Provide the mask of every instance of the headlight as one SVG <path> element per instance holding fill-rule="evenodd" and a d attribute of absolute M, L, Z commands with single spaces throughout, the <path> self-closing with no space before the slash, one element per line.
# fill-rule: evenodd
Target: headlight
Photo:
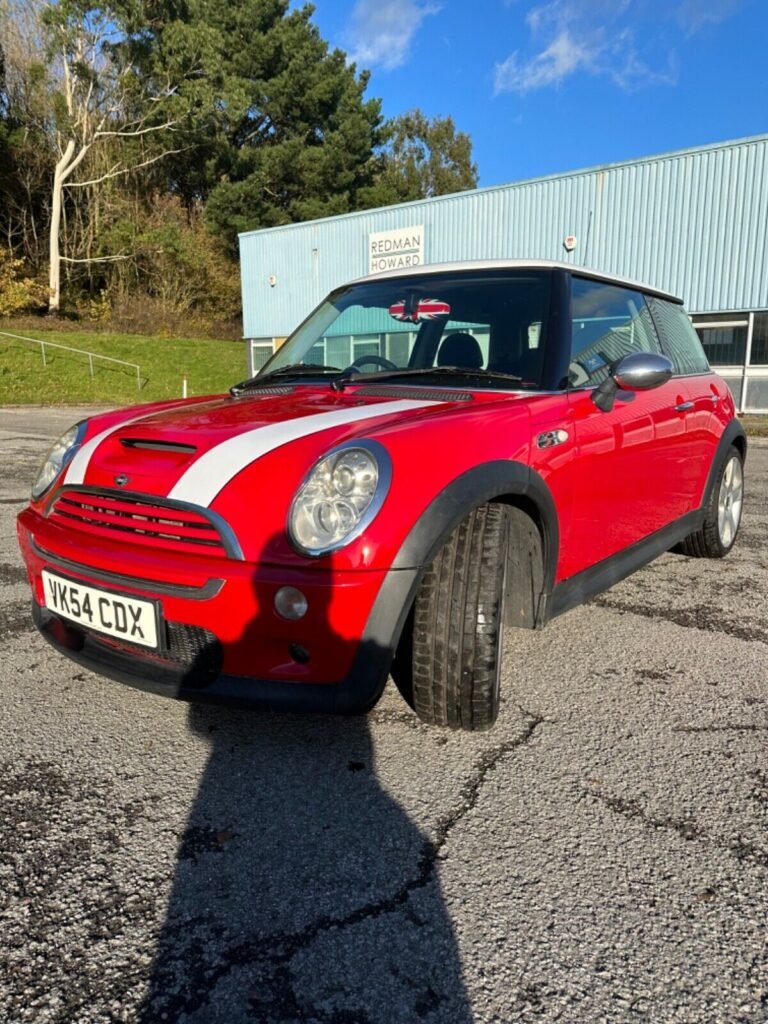
<path fill-rule="evenodd" d="M 349 442 L 332 451 L 315 465 L 295 496 L 289 516 L 289 535 L 294 545 L 304 554 L 319 556 L 341 547 L 358 537 L 379 511 L 388 490 L 391 478 L 391 465 L 388 454 L 380 443 L 366 440 L 362 442 Z"/>
<path fill-rule="evenodd" d="M 32 488 L 32 496 L 36 501 L 49 489 L 66 465 L 71 461 L 80 445 L 86 426 L 86 421 L 82 421 L 72 427 L 58 439 L 50 451 L 40 470 Z"/>

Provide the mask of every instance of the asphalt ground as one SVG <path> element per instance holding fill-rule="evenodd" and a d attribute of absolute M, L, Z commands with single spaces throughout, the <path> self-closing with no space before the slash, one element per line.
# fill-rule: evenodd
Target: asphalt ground
<path fill-rule="evenodd" d="M 712 563 L 668 554 L 598 599 L 535 633 L 510 631 L 505 648 L 502 715 L 494 731 L 474 737 L 421 726 L 391 686 L 368 718 L 305 717 L 191 707 L 137 692 L 86 672 L 51 651 L 31 628 L 27 585 L 13 528 L 48 440 L 78 417 L 74 411 L 0 411 L 0 762 L 0 1021 L 267 1024 L 489 1024 L 493 1022 L 768 1022 L 768 446 L 753 444 L 747 463 L 748 496 L 742 534 L 730 558 Z"/>

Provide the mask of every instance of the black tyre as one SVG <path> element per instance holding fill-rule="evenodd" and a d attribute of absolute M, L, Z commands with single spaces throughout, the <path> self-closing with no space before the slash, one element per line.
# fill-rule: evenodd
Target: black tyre
<path fill-rule="evenodd" d="M 736 446 L 731 446 L 724 459 L 714 486 L 704 522 L 701 528 L 684 539 L 679 546 L 681 553 L 694 557 L 711 558 L 720 558 L 726 555 L 734 545 L 740 524 L 743 506 L 743 458 Z"/>
<path fill-rule="evenodd" d="M 497 718 L 500 700 L 500 669 L 504 618 L 505 584 L 509 530 L 509 509 L 504 505 L 490 504 L 475 509 L 454 532 L 428 568 L 416 598 L 413 613 L 412 650 L 412 684 L 413 706 L 420 719 L 426 723 L 473 731 L 490 729 Z"/>

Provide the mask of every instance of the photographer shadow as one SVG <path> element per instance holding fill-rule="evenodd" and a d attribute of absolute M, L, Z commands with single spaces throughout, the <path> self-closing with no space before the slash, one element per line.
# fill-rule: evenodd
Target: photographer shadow
<path fill-rule="evenodd" d="M 150 988 L 138 1019 L 141 1024 L 183 1021 L 187 1024 L 300 1024 L 415 1024 L 472 1024 L 455 934 L 442 898 L 432 843 L 377 780 L 375 748 L 366 716 L 297 715 L 191 704 L 187 713 L 190 730 L 211 748 L 177 851 L 175 873 L 164 925 L 155 949 Z M 255 644 L 261 631 L 272 628 L 274 588 L 255 584 L 260 616 L 247 630 Z M 364 653 L 373 666 L 389 653 L 369 643 Z"/>

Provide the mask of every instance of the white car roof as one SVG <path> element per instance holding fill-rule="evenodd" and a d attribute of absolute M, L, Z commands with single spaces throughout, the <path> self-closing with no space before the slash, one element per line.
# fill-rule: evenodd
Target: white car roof
<path fill-rule="evenodd" d="M 438 273 L 510 269 L 519 270 L 537 269 L 566 270 L 573 274 L 603 281 L 620 286 L 652 294 L 677 303 L 683 303 L 680 298 L 659 288 L 619 276 L 561 261 L 546 260 L 494 259 L 492 260 L 474 260 L 428 264 L 391 271 L 385 271 L 353 280 L 351 284 Z"/>

